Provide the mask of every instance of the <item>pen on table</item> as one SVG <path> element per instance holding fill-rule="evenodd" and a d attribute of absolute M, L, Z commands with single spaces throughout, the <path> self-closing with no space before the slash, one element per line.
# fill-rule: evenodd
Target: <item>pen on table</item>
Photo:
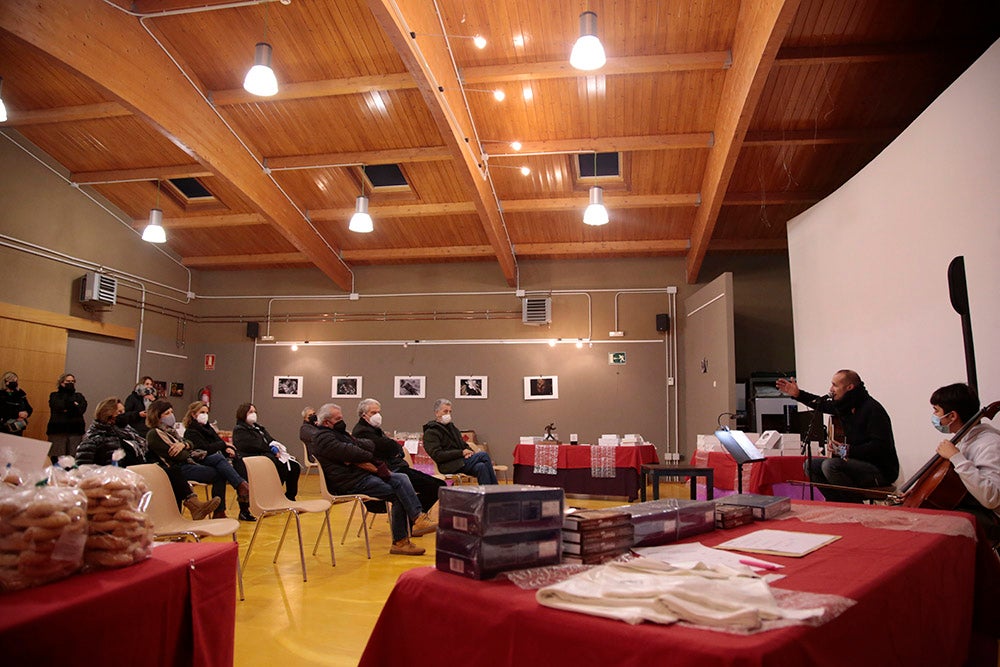
<path fill-rule="evenodd" d="M 775 570 L 779 569 L 779 566 L 773 564 L 747 559 L 740 559 L 739 563 L 744 564 L 749 566 L 767 570 Z"/>

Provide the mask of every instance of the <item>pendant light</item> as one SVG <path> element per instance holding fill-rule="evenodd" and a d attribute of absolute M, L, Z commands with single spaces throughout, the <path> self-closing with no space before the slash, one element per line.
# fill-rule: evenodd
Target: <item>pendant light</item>
<path fill-rule="evenodd" d="M 0 122 L 6 122 L 8 117 L 6 109 L 1 96 L 0 96 Z M 3 80 L 0 76 L 0 93 L 2 93 L 2 84 Z"/>
<path fill-rule="evenodd" d="M 166 238 L 165 231 L 162 225 L 163 216 L 163 212 L 159 207 L 159 193 L 160 183 L 157 179 L 157 189 L 156 206 L 150 210 L 148 223 L 142 234 L 142 240 L 147 242 L 160 244 L 166 242 Z"/>
<path fill-rule="evenodd" d="M 591 11 L 585 11 L 580 16 L 580 36 L 573 47 L 570 58 L 570 64 L 576 69 L 587 71 L 595 70 L 604 66 L 606 62 L 605 52 L 600 40 L 597 36 L 597 14 Z"/>
<path fill-rule="evenodd" d="M 609 223 L 609 215 L 603 201 L 603 188 L 595 185 L 590 188 L 589 195 L 589 204 L 585 210 L 583 220 L 584 223 L 591 226 L 601 226 Z M 597 164 L 597 154 L 595 151 L 594 156 L 594 174 L 595 182 L 598 175 Z"/>
<path fill-rule="evenodd" d="M 349 230 L 358 233 L 369 233 L 373 231 L 373 221 L 368 211 L 369 199 L 364 194 L 364 168 L 362 168 L 361 189 L 361 195 L 356 198 L 356 210 L 352 216 L 349 223 Z"/>
<path fill-rule="evenodd" d="M 271 67 L 272 55 L 272 46 L 264 40 L 256 44 L 255 49 L 254 63 L 246 75 L 243 86 L 246 91 L 256 96 L 267 97 L 275 95 L 278 91 L 278 82 Z M 265 6 L 264 27 L 264 39 L 267 40 L 267 10 Z"/>

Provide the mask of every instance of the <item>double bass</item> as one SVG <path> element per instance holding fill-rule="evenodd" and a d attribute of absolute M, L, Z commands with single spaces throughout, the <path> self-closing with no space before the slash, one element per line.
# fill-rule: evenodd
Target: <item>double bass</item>
<path fill-rule="evenodd" d="M 900 489 L 899 494 L 889 494 L 886 499 L 892 504 L 901 506 L 951 510 L 958 506 L 968 492 L 949 460 L 936 454 L 919 469 Z M 1000 410 L 1000 400 L 983 407 L 955 433 L 951 440 L 952 445 L 957 445 L 972 427 L 978 424 L 982 418 L 993 419 Z"/>

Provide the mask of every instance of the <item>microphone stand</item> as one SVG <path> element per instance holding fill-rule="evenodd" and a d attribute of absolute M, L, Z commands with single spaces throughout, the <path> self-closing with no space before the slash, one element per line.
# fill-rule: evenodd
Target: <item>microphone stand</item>
<path fill-rule="evenodd" d="M 803 438 L 801 453 L 805 454 L 807 461 L 807 476 L 809 479 L 810 501 L 814 500 L 814 486 L 812 478 L 812 457 L 810 444 L 814 433 L 822 452 L 825 443 L 825 439 L 822 428 L 823 412 L 819 409 L 829 396 L 823 396 L 812 402 L 813 414 L 809 426 Z"/>

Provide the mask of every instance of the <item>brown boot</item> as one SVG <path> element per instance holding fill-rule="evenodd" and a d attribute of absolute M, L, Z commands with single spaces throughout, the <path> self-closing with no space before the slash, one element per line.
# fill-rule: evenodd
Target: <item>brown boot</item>
<path fill-rule="evenodd" d="M 431 520 L 428 514 L 424 513 L 419 515 L 415 521 L 411 530 L 412 536 L 417 537 L 436 531 L 437 523 Z"/>
<path fill-rule="evenodd" d="M 184 506 L 190 511 L 193 520 L 199 520 L 203 519 L 217 509 L 221 501 L 217 496 L 208 501 L 204 502 L 198 500 L 196 496 L 193 494 L 183 501 Z"/>
<path fill-rule="evenodd" d="M 425 549 L 414 544 L 407 538 L 403 539 L 395 542 L 394 541 L 390 549 L 390 554 L 419 556 L 425 554 Z"/>

